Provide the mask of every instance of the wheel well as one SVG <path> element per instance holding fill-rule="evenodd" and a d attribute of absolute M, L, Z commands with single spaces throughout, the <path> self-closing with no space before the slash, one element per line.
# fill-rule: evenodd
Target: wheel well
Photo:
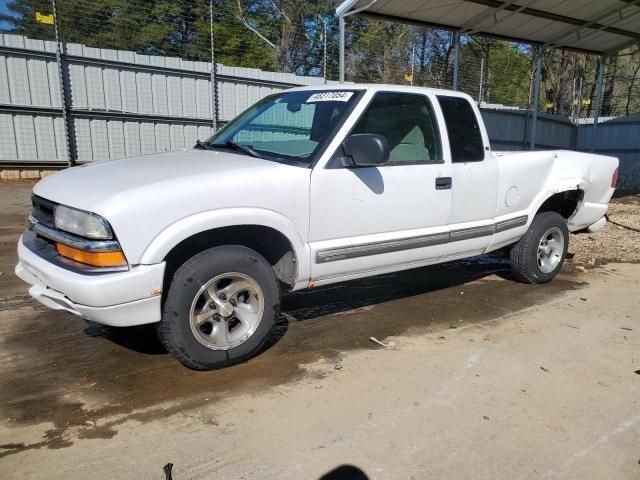
<path fill-rule="evenodd" d="M 560 213 L 564 218 L 569 219 L 573 214 L 582 200 L 584 194 L 583 190 L 577 189 L 557 193 L 548 198 L 541 206 L 538 211 L 538 213 L 552 211 Z"/>
<path fill-rule="evenodd" d="M 276 276 L 282 284 L 289 288 L 294 284 L 297 273 L 297 262 L 293 248 L 288 239 L 280 232 L 272 228 L 258 225 L 242 225 L 217 228 L 201 232 L 182 241 L 174 247 L 165 257 L 166 264 L 163 291 L 167 291 L 174 274 L 180 266 L 190 258 L 205 250 L 216 246 L 227 245 L 241 245 L 252 249 L 261 254 L 273 266 Z"/>

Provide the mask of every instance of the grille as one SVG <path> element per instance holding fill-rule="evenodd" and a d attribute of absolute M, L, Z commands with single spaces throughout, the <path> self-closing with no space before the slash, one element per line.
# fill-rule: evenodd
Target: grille
<path fill-rule="evenodd" d="M 54 210 L 56 204 L 50 201 L 40 197 L 33 195 L 32 198 L 32 216 L 40 223 L 48 227 L 55 228 L 54 217 Z"/>

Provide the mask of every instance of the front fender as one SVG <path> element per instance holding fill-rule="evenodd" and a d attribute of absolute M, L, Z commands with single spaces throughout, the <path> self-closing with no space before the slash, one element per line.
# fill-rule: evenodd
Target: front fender
<path fill-rule="evenodd" d="M 155 237 L 143 252 L 140 260 L 140 264 L 153 264 L 162 262 L 171 249 L 184 240 L 196 234 L 209 230 L 224 227 L 247 225 L 256 225 L 272 228 L 283 234 L 289 241 L 298 260 L 298 276 L 297 283 L 305 283 L 310 277 L 310 251 L 307 243 L 292 221 L 280 214 L 271 210 L 258 208 L 238 207 L 202 212 L 180 219 L 166 228 Z"/>

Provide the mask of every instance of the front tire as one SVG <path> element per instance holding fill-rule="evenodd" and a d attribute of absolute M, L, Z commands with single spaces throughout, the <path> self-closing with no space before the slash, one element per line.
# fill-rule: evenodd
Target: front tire
<path fill-rule="evenodd" d="M 567 254 L 569 235 L 566 219 L 556 212 L 542 212 L 535 216 L 532 223 L 526 233 L 512 248 L 510 254 L 512 273 L 519 281 L 526 283 L 546 283 L 551 281 L 561 269 Z"/>
<path fill-rule="evenodd" d="M 259 353 L 269 341 L 275 327 L 279 310 L 279 288 L 273 269 L 266 259 L 256 252 L 244 246 L 222 246 L 209 249 L 194 256 L 186 262 L 176 271 L 168 291 L 158 332 L 161 341 L 167 350 L 186 367 L 197 370 L 212 370 L 226 367 L 245 361 Z"/>

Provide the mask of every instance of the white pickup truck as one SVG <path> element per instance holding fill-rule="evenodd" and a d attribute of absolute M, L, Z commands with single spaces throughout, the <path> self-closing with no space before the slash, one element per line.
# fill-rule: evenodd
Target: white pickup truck
<path fill-rule="evenodd" d="M 514 278 L 527 283 L 548 282 L 559 272 L 567 253 L 569 232 L 598 231 L 606 224 L 605 213 L 617 181 L 617 158 L 566 151 L 541 151 L 522 153 L 493 153 L 478 108 L 469 96 L 453 91 L 382 85 L 342 85 L 334 87 L 296 88 L 265 97 L 194 149 L 95 163 L 66 170 L 41 180 L 34 188 L 30 226 L 19 241 L 16 274 L 31 285 L 30 294 L 44 304 L 106 325 L 123 326 L 157 323 L 160 338 L 168 350 L 187 367 L 204 370 L 225 367 L 259 354 L 272 334 L 278 316 L 280 293 L 483 254 L 509 246 Z"/>

